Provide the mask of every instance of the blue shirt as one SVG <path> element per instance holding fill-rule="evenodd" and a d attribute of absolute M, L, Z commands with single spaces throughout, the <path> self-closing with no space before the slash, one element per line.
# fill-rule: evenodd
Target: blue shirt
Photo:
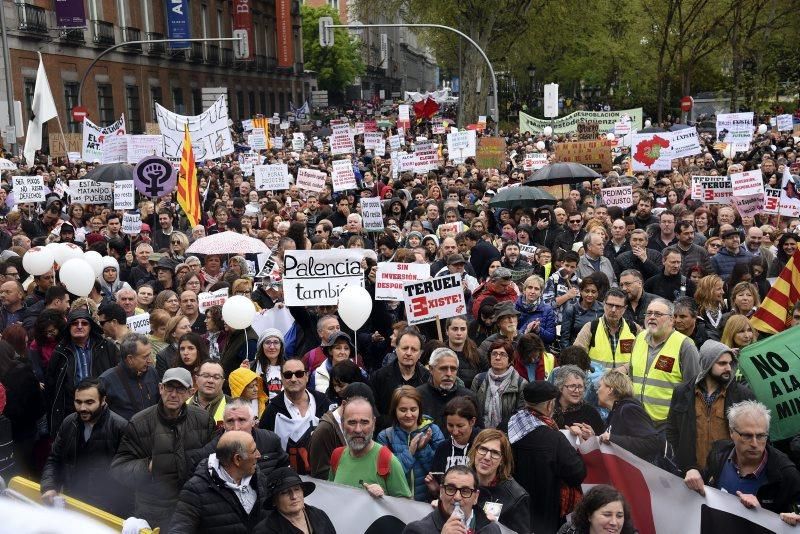
<path fill-rule="evenodd" d="M 718 489 L 724 490 L 730 494 L 735 495 L 738 490 L 745 494 L 749 494 L 756 495 L 761 486 L 767 482 L 766 470 L 767 456 L 767 451 L 765 450 L 762 460 L 757 469 L 752 473 L 744 475 L 740 475 L 740 470 L 736 462 L 734 449 L 726 460 L 720 475 L 717 485 Z"/>
<path fill-rule="evenodd" d="M 89 377 L 91 374 L 92 361 L 91 340 L 87 339 L 86 345 L 82 347 L 74 344 L 72 345 L 75 349 L 76 358 L 75 373 L 75 383 L 76 385 L 82 380 Z"/>

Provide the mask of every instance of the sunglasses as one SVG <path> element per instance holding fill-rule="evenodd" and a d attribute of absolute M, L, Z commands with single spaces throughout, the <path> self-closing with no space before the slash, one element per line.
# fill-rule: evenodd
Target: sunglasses
<path fill-rule="evenodd" d="M 287 380 L 289 380 L 293 377 L 295 377 L 299 379 L 304 377 L 306 375 L 306 371 L 304 370 L 293 371 L 286 371 L 282 373 L 283 378 Z"/>

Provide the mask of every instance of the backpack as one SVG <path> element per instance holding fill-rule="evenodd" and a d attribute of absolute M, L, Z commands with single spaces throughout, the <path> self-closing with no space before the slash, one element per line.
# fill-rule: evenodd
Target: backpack
<path fill-rule="evenodd" d="M 387 479 L 391 471 L 391 461 L 393 454 L 391 450 L 385 445 L 381 445 L 377 461 L 377 474 L 385 480 Z M 330 470 L 335 475 L 342 455 L 345 449 L 346 448 L 343 446 L 338 447 L 332 452 L 330 460 Z"/>

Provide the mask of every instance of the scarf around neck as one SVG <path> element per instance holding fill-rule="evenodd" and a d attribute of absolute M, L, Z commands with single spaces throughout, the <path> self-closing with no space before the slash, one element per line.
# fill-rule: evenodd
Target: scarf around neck
<path fill-rule="evenodd" d="M 488 391 L 486 396 L 484 408 L 485 410 L 485 422 L 487 427 L 494 428 L 502 422 L 502 396 L 509 385 L 514 371 L 513 367 L 509 367 L 506 371 L 498 375 L 490 369 L 487 373 Z"/>

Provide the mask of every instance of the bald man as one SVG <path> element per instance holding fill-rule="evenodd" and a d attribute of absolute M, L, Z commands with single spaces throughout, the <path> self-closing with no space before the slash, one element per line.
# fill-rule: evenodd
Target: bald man
<path fill-rule="evenodd" d="M 5 282 L 0 285 L 0 302 L 3 306 L 0 306 L 0 332 L 8 326 L 21 321 L 22 315 L 25 307 L 24 304 L 25 292 L 22 286 L 19 282 L 11 280 Z"/>

